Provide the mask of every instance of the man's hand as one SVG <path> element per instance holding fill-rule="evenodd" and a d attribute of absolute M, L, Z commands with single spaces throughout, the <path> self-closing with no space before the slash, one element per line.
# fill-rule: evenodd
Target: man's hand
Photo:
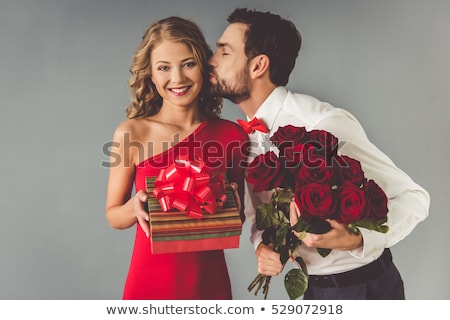
<path fill-rule="evenodd" d="M 255 253 L 256 253 L 258 265 L 258 273 L 268 276 L 275 276 L 279 274 L 283 270 L 283 266 L 280 260 L 280 254 L 274 251 L 272 245 L 267 245 L 260 243 L 257 248 Z"/>
<path fill-rule="evenodd" d="M 355 235 L 348 230 L 347 226 L 336 221 L 331 219 L 325 220 L 330 223 L 332 229 L 328 232 L 323 234 L 317 234 L 307 233 L 305 237 L 302 240 L 303 244 L 309 247 L 322 248 L 334 249 L 339 250 L 352 250 L 362 246 L 363 242 L 362 234 Z"/>
<path fill-rule="evenodd" d="M 325 220 L 330 223 L 331 229 L 329 232 L 322 234 L 307 233 L 305 237 L 301 239 L 304 245 L 309 247 L 334 249 L 343 251 L 348 250 L 352 250 L 361 247 L 363 244 L 363 239 L 361 234 L 355 235 L 348 230 L 347 226 L 331 219 Z M 295 225 L 299 221 L 300 212 L 298 207 L 293 200 L 290 206 L 290 221 L 291 225 Z"/>

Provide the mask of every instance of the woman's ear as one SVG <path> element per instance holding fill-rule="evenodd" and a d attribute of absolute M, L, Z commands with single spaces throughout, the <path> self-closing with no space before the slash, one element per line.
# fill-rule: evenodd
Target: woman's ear
<path fill-rule="evenodd" d="M 254 79 L 264 76 L 267 72 L 268 75 L 269 70 L 270 60 L 268 56 L 264 54 L 260 54 L 253 58 L 250 65 L 250 74 L 253 80 Z"/>

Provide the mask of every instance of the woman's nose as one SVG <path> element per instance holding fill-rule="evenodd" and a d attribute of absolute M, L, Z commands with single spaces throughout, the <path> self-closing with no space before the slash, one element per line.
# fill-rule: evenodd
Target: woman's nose
<path fill-rule="evenodd" d="M 175 68 L 172 71 L 171 77 L 171 81 L 174 83 L 179 83 L 183 81 L 186 78 L 183 71 L 181 69 Z"/>

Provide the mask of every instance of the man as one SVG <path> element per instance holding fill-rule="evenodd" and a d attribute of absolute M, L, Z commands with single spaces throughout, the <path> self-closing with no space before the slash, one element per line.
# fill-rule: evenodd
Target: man
<path fill-rule="evenodd" d="M 257 131 L 249 134 L 251 142 L 250 158 L 267 151 L 270 146 L 269 138 L 279 127 L 287 125 L 305 126 L 307 130 L 318 129 L 329 131 L 344 143 L 339 144 L 339 153 L 359 160 L 367 178 L 375 180 L 387 194 L 389 211 L 388 218 L 389 231 L 385 233 L 371 231 L 361 228 L 359 235 L 350 234 L 345 226 L 333 221 L 331 230 L 323 235 L 309 234 L 301 241 L 300 254 L 307 265 L 309 275 L 309 287 L 302 298 L 307 299 L 405 299 L 403 281 L 393 262 L 389 248 L 403 239 L 422 221 L 428 216 L 430 198 L 428 193 L 401 170 L 383 153 L 369 141 L 363 129 L 355 117 L 346 111 L 332 106 L 313 97 L 289 91 L 285 87 L 301 46 L 301 36 L 293 23 L 274 14 L 241 8 L 234 11 L 228 18 L 229 25 L 217 42 L 217 49 L 210 61 L 212 70 L 211 79 L 216 94 L 226 98 L 237 104 L 249 120 L 255 118 L 265 123 L 269 132 L 265 133 Z M 248 219 L 253 223 L 251 240 L 254 246 L 258 262 L 258 273 L 273 276 L 279 274 L 283 268 L 278 254 L 271 247 L 261 243 L 261 232 L 255 227 L 255 209 L 260 203 L 269 201 L 270 192 L 253 193 L 251 187 L 247 186 L 245 207 Z M 328 248 L 333 249 L 329 256 L 323 257 L 317 253 L 316 248 Z"/>

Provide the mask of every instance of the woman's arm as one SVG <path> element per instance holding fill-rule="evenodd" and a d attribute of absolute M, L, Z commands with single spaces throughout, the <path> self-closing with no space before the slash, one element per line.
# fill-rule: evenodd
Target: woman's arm
<path fill-rule="evenodd" d="M 111 227 L 118 229 L 125 229 L 131 227 L 138 221 L 143 230 L 148 235 L 149 234 L 148 215 L 144 208 L 144 204 L 147 200 L 147 194 L 142 190 L 138 192 L 132 198 L 131 196 L 135 174 L 135 165 L 136 153 L 131 150 L 125 150 L 124 138 L 131 131 L 127 122 L 123 122 L 115 131 L 111 148 L 110 159 L 110 170 L 107 193 L 106 208 L 106 216 Z"/>

